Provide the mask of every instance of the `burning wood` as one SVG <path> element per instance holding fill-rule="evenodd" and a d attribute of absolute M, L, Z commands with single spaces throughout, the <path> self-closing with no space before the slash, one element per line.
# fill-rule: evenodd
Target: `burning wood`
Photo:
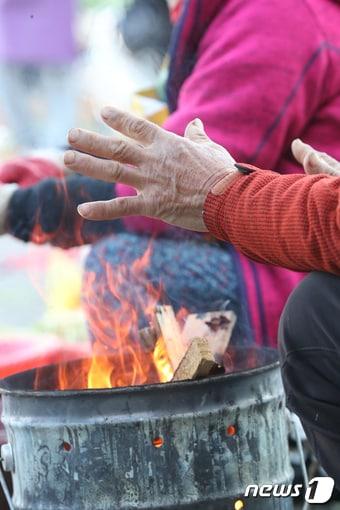
<path fill-rule="evenodd" d="M 75 374 L 69 365 L 61 364 L 58 371 L 58 377 L 55 385 L 59 390 L 78 389 L 95 389 L 130 386 L 171 381 L 176 370 L 181 367 L 175 377 L 200 377 L 206 375 L 205 361 L 212 361 L 210 354 L 219 362 L 219 358 L 225 351 L 236 319 L 233 312 L 217 312 L 199 315 L 189 315 L 187 310 L 181 309 L 176 316 L 171 306 L 157 306 L 161 301 L 163 294 L 162 284 L 156 285 L 148 281 L 147 269 L 152 255 L 152 243 L 150 243 L 142 256 L 129 264 L 122 263 L 118 268 L 111 265 L 104 257 L 100 263 L 100 272 L 96 265 L 85 273 L 83 289 L 84 297 L 84 307 L 92 340 L 92 355 L 78 366 Z M 138 333 L 141 315 L 149 322 L 149 326 Z M 192 344 L 192 339 L 198 337 L 208 342 L 204 351 L 201 343 Z M 40 389 L 41 379 L 39 371 L 36 380 L 36 389 Z M 182 327 L 182 319 L 187 318 L 186 325 Z M 186 373 L 180 376 L 184 366 Z"/>
<path fill-rule="evenodd" d="M 163 338 L 169 359 L 173 369 L 175 371 L 186 352 L 186 347 L 184 343 L 181 330 L 172 307 L 168 305 L 164 306 L 156 306 L 156 320 L 160 333 Z"/>
<path fill-rule="evenodd" d="M 203 378 L 217 372 L 219 367 L 214 358 L 214 355 L 207 339 L 203 338 L 194 338 L 174 374 L 172 381 L 179 381 L 183 380 Z"/>
<path fill-rule="evenodd" d="M 161 342 L 162 357 L 168 359 L 169 367 L 175 374 L 167 380 L 178 380 L 202 378 L 217 372 L 223 356 L 229 344 L 231 336 L 237 318 L 233 311 L 223 311 L 209 312 L 202 314 L 189 314 L 182 331 L 171 306 L 157 306 L 155 310 L 155 326 L 150 326 L 139 331 L 141 343 L 145 351 L 150 352 L 155 351 L 157 343 Z"/>
<path fill-rule="evenodd" d="M 229 344 L 236 321 L 236 315 L 233 311 L 230 310 L 226 311 L 222 311 L 210 312 L 202 314 L 191 314 L 187 317 L 182 334 L 185 342 L 187 343 L 196 337 L 202 337 L 208 340 L 211 349 L 217 362 L 221 362 L 224 354 Z"/>

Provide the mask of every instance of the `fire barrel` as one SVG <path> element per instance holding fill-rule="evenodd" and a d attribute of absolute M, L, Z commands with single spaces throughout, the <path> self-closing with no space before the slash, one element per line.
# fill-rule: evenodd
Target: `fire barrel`
<path fill-rule="evenodd" d="M 148 509 L 189 510 L 292 509 L 291 498 L 245 498 L 246 487 L 251 484 L 291 484 L 292 474 L 288 451 L 284 395 L 276 353 L 261 350 L 261 362 L 256 362 L 255 368 L 236 368 L 233 361 L 233 372 L 202 380 L 98 390 L 57 391 L 50 389 L 34 391 L 35 369 L 3 379 L 0 384 L 3 404 L 2 418 L 8 439 L 3 455 L 5 467 L 12 472 L 14 492 L 13 503 L 15 510 L 115 510 Z M 53 365 L 49 372 L 53 374 Z"/>

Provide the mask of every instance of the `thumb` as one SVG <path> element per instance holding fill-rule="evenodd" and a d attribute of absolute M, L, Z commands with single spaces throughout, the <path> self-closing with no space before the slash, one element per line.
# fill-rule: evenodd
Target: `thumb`
<path fill-rule="evenodd" d="M 295 139 L 292 143 L 291 146 L 292 152 L 296 160 L 302 165 L 304 165 L 304 161 L 307 155 L 314 151 L 313 147 L 303 142 L 299 139 Z"/>
<path fill-rule="evenodd" d="M 204 127 L 202 121 L 198 118 L 196 118 L 187 125 L 184 136 L 194 142 L 199 143 L 204 143 L 211 142 L 210 138 L 207 135 L 204 130 Z"/>
<path fill-rule="evenodd" d="M 292 143 L 291 148 L 292 148 L 292 152 L 297 161 L 302 165 L 306 174 L 311 175 L 322 173 L 330 174 L 334 173 L 332 169 L 325 159 L 321 157 L 318 152 L 311 146 L 303 142 L 299 139 L 295 139 Z"/>
<path fill-rule="evenodd" d="M 334 175 L 334 169 L 323 159 L 315 152 L 310 152 L 305 158 L 303 163 L 304 169 L 306 174 L 311 175 L 322 173 L 330 175 Z"/>

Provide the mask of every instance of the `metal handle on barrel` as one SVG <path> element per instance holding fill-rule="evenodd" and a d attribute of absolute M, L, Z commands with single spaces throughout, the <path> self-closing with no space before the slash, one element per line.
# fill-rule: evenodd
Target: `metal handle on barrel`
<path fill-rule="evenodd" d="M 298 428 L 298 419 L 296 415 L 295 415 L 286 408 L 287 416 L 288 420 L 292 434 L 295 438 L 297 446 L 300 459 L 300 464 L 301 466 L 305 490 L 307 490 L 308 484 L 308 473 L 304 455 L 302 442 Z M 308 502 L 305 502 L 302 510 L 307 510 L 311 507 Z"/>
<path fill-rule="evenodd" d="M 5 479 L 3 471 L 14 471 L 14 466 L 13 455 L 11 446 L 8 443 L 1 446 L 0 469 L 0 484 L 8 504 L 9 510 L 15 510 L 9 490 Z"/>

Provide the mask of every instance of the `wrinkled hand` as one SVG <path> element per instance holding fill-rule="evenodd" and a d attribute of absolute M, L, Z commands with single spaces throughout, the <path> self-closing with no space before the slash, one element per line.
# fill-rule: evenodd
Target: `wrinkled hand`
<path fill-rule="evenodd" d="M 78 211 L 85 219 L 100 220 L 116 219 L 125 216 L 138 215 L 153 217 L 184 228 L 199 231 L 207 231 L 202 216 L 204 202 L 209 191 L 219 194 L 238 173 L 234 166 L 234 160 L 224 148 L 211 141 L 205 133 L 202 122 L 197 118 L 187 126 L 184 138 L 168 132 L 149 122 L 112 108 L 105 108 L 102 113 L 103 120 L 112 128 L 129 138 L 108 137 L 78 129 L 72 129 L 69 134 L 69 142 L 72 147 L 83 152 L 71 151 L 66 152 L 64 162 L 71 169 L 88 176 L 110 182 L 118 182 L 132 186 L 137 190 L 137 196 L 117 198 L 109 201 L 87 203 L 79 206 Z"/>
<path fill-rule="evenodd" d="M 334 176 L 340 176 L 340 162 L 339 162 L 327 154 L 316 150 L 311 146 L 303 142 L 299 139 L 295 139 L 292 144 L 292 151 L 295 158 L 304 168 L 306 174 L 311 175 L 322 173 Z"/>

